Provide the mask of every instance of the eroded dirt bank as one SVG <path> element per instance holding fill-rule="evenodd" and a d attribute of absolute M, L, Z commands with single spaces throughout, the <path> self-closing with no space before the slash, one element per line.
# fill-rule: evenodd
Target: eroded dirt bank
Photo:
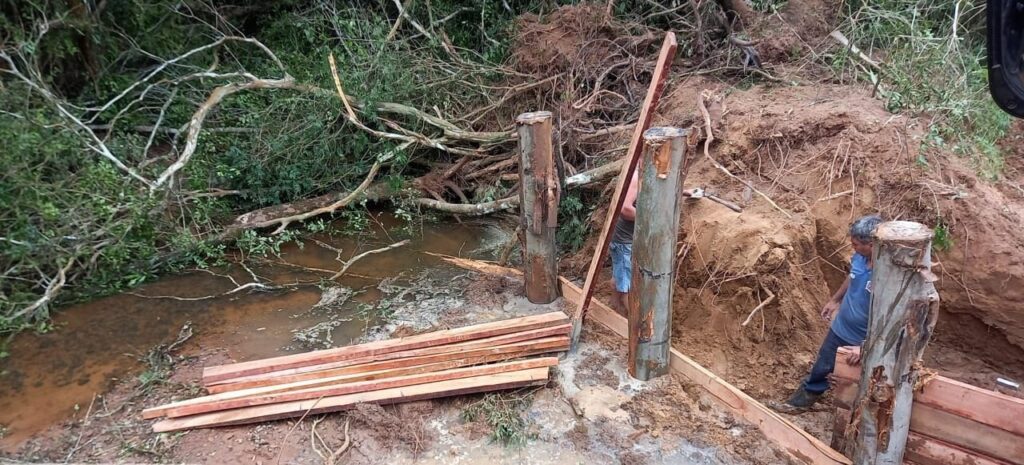
<path fill-rule="evenodd" d="M 887 113 L 866 89 L 844 86 L 800 86 L 735 90 L 697 77 L 676 82 L 661 105 L 656 124 L 687 127 L 697 120 L 696 100 L 703 89 L 711 89 L 723 96 L 711 154 L 735 174 L 753 182 L 787 212 L 783 213 L 740 184 L 726 177 L 698 152 L 687 177 L 686 187 L 703 187 L 744 207 L 742 214 L 705 200 L 686 202 L 679 239 L 674 338 L 680 348 L 753 395 L 763 398 L 779 397 L 794 387 L 809 365 L 827 326 L 817 313 L 845 276 L 851 254 L 847 233 L 850 221 L 864 214 L 879 213 L 886 218 L 918 221 L 935 226 L 940 220 L 953 236 L 949 250 L 937 252 L 943 313 L 927 363 L 947 375 L 993 389 L 995 375 L 1024 378 L 1024 307 L 1020 306 L 1024 284 L 1024 242 L 1014 233 L 1024 219 L 1022 197 L 1000 185 L 979 181 L 962 160 L 945 157 L 927 168 L 918 163 L 922 122 Z M 593 239 L 580 255 L 565 266 L 578 273 L 592 252 Z M 772 294 L 776 298 L 742 327 L 752 310 Z"/>

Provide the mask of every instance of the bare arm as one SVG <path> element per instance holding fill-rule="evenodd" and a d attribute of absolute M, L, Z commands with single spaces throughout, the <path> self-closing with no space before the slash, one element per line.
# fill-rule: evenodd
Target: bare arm
<path fill-rule="evenodd" d="M 638 179 L 638 173 L 634 172 L 633 176 L 628 187 L 623 205 L 620 211 L 621 218 L 631 221 L 635 221 L 636 211 L 634 203 L 637 197 L 639 184 Z"/>
<path fill-rule="evenodd" d="M 843 283 L 840 287 L 827 303 L 824 306 L 821 311 L 821 317 L 827 321 L 831 320 L 834 315 L 838 310 L 843 299 L 850 285 L 850 278 L 848 274 Z"/>

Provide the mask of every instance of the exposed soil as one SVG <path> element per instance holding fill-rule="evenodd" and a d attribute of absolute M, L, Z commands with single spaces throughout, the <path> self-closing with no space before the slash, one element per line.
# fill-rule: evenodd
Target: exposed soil
<path fill-rule="evenodd" d="M 740 214 L 706 200 L 686 201 L 679 238 L 673 345 L 760 401 L 784 398 L 806 373 L 827 327 L 819 310 L 844 277 L 851 253 L 846 232 L 851 219 L 870 213 L 948 227 L 951 247 L 935 254 L 943 310 L 924 364 L 944 375 L 991 389 L 997 375 L 1024 382 L 1024 216 L 1024 123 L 1018 122 L 1002 145 L 1008 154 L 1004 178 L 993 181 L 980 179 L 966 160 L 947 153 L 920 150 L 927 121 L 888 113 L 867 87 L 832 84 L 795 65 L 805 48 L 817 45 L 831 28 L 837 6 L 828 1 L 790 0 L 778 15 L 742 21 L 761 57 L 786 84 L 763 81 L 740 88 L 722 78 L 673 73 L 655 117 L 654 125 L 703 126 L 696 104 L 702 90 L 712 90 L 722 101 L 711 109 L 715 139 L 709 154 L 777 202 L 786 214 L 716 169 L 701 152 L 692 154 L 686 187 L 700 187 L 744 207 Z M 139 408 L 194 393 L 201 366 L 228 361 L 225 353 L 207 349 L 177 363 L 171 380 L 140 395 L 133 380 L 124 380 L 62 427 L 51 428 L 24 445 L 17 456 L 26 460 L 149 461 L 322 463 L 324 450 L 341 446 L 347 420 L 354 448 L 345 457 L 352 463 L 450 463 L 515 463 L 521 456 L 490 444 L 488 430 L 458 417 L 465 400 L 423 402 L 397 407 L 363 407 L 347 414 L 328 415 L 316 424 L 322 442 L 311 442 L 311 418 L 298 427 L 292 421 L 155 436 L 138 416 Z M 697 388 L 669 376 L 641 387 L 624 377 L 622 341 L 588 325 L 585 350 L 561 365 L 556 386 L 538 390 L 526 416 L 534 423 L 530 455 L 563 462 L 624 463 L 781 463 L 784 459 L 756 431 L 723 412 Z M 654 35 L 628 36 L 608 22 L 602 5 L 564 7 L 543 18 L 524 16 L 518 25 L 511 66 L 525 72 L 584 74 L 597 79 L 618 63 L 637 74 L 656 51 Z M 391 322 L 368 336 L 377 338 L 506 317 L 522 309 L 521 287 L 500 278 L 474 276 L 464 280 L 465 292 L 433 285 L 434 293 L 383 286 Z M 619 80 L 616 90 L 586 102 L 567 88 L 558 113 L 561 119 L 580 119 L 589 112 L 634 106 L 621 95 L 643 95 L 646 85 L 636 78 Z M 569 147 L 586 153 L 588 163 L 618 157 L 632 132 L 627 129 Z M 826 407 L 791 419 L 827 442 L 830 438 L 831 412 Z M 561 263 L 565 274 L 582 276 L 595 248 L 593 235 L 581 251 Z M 611 302 L 608 270 L 604 270 L 597 297 Z M 591 231 L 601 231 L 606 208 L 595 209 Z M 772 294 L 776 297 L 742 326 L 752 310 Z M 511 105 L 495 113 L 512 114 L 519 109 Z M 463 303 L 476 307 L 478 313 L 466 313 Z M 312 338 L 328 346 L 336 341 Z"/>
<path fill-rule="evenodd" d="M 271 463 L 320 464 L 348 443 L 341 457 L 348 464 L 473 464 L 648 463 L 661 464 L 688 463 L 708 465 L 742 464 L 761 465 L 786 463 L 784 453 L 777 450 L 754 427 L 739 423 L 697 389 L 672 376 L 647 383 L 632 380 L 625 371 L 624 341 L 601 328 L 589 323 L 577 353 L 562 360 L 548 386 L 503 394 L 528 399 L 527 406 L 520 414 L 526 425 L 524 446 L 504 446 L 492 440 L 492 427 L 483 420 L 467 421 L 462 412 L 482 399 L 482 394 L 386 406 L 360 405 L 346 412 L 243 426 L 196 430 L 172 434 L 152 434 L 151 421 L 141 420 L 140 411 L 146 407 L 198 395 L 202 367 L 232 361 L 225 350 L 203 349 L 196 356 L 177 356 L 169 378 L 144 391 L 135 379 L 124 379 L 74 417 L 35 436 L 8 458 L 20 461 L 78 462 Z M 458 308 L 467 324 L 494 319 L 496 309 L 469 305 Z M 502 312 L 534 312 L 552 308 L 523 304 L 521 298 L 507 291 L 500 298 L 509 303 Z M 486 281 L 475 275 L 469 278 L 476 282 Z M 186 342 L 185 351 L 198 349 Z"/>
<path fill-rule="evenodd" d="M 1019 305 L 1023 274 L 1020 239 L 1012 236 L 1024 210 L 1020 197 L 1008 197 L 994 185 L 978 180 L 963 160 L 945 157 L 941 167 L 926 168 L 916 163 L 922 123 L 887 113 L 866 88 L 818 85 L 725 91 L 723 115 L 710 153 L 734 173 L 751 181 L 793 215 L 790 219 L 739 184 L 728 179 L 699 154 L 689 170 L 686 186 L 701 186 L 745 207 L 741 214 L 705 200 L 687 202 L 684 206 L 675 297 L 674 339 L 676 346 L 753 396 L 763 400 L 783 397 L 795 388 L 808 369 L 827 326 L 817 313 L 844 277 L 851 253 L 846 232 L 851 219 L 876 211 L 891 219 L 911 219 L 934 225 L 938 217 L 951 227 L 954 239 L 951 250 L 937 254 L 943 312 L 925 363 L 945 375 L 991 389 L 997 376 L 1024 380 L 1023 310 Z M 699 79 L 686 79 L 669 89 L 654 123 L 687 126 L 695 120 L 696 99 L 701 89 L 721 89 L 721 85 Z M 593 250 L 593 240 L 567 267 L 580 273 Z M 770 294 L 777 298 L 741 327 L 752 310 Z M 598 295 L 611 300 L 610 283 L 600 285 Z"/>
<path fill-rule="evenodd" d="M 949 250 L 938 250 L 934 256 L 943 311 L 924 363 L 944 375 L 992 390 L 997 376 L 1024 380 L 1024 249 L 1024 237 L 1018 231 L 1024 217 L 1024 155 L 1019 134 L 1003 141 L 1007 159 L 1005 179 L 990 181 L 979 178 L 967 159 L 934 150 L 921 151 L 927 120 L 889 113 L 868 87 L 812 82 L 814 70 L 795 69 L 804 48 L 825 42 L 836 7 L 821 1 L 789 1 L 779 15 L 746 23 L 762 59 L 774 65 L 772 72 L 793 84 L 763 83 L 742 89 L 714 77 L 673 75 L 653 124 L 686 127 L 705 125 L 696 105 L 701 91 L 710 90 L 721 99 L 720 107 L 711 106 L 715 139 L 709 153 L 733 173 L 753 183 L 789 213 L 782 213 L 744 186 L 726 177 L 704 157 L 701 145 L 692 157 L 685 187 L 702 187 L 745 208 L 740 214 L 706 200 L 685 202 L 677 252 L 680 259 L 675 291 L 674 346 L 760 400 L 779 399 L 793 391 L 807 371 L 828 325 L 817 314 L 844 278 L 851 254 L 847 233 L 849 222 L 863 214 L 880 213 L 887 219 L 910 220 L 947 227 L 952 238 Z M 607 210 L 599 207 L 591 218 L 593 235 L 583 249 L 563 263 L 563 271 L 575 276 L 584 275 Z M 798 422 L 827 441 L 831 418 L 826 411 L 803 416 Z M 628 145 L 631 130 L 607 136 L 594 152 Z M 612 298 L 607 269 L 597 294 L 608 302 Z M 740 325 L 770 293 L 777 296 L 744 326 Z M 570 24 L 563 33 L 571 37 L 578 28 Z M 547 30 L 549 36 L 559 36 L 559 31 Z"/>

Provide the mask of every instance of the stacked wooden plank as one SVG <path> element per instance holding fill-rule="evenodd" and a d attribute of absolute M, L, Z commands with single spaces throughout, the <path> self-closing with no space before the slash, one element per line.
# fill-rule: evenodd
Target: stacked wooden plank
<path fill-rule="evenodd" d="M 550 367 L 557 364 L 557 357 L 523 358 L 568 350 L 571 325 L 562 311 L 351 346 L 204 368 L 202 381 L 209 395 L 143 410 L 144 419 L 164 418 L 152 426 L 155 432 L 241 424 L 343 410 L 360 403 L 391 403 L 546 384 Z"/>
<path fill-rule="evenodd" d="M 911 414 L 910 435 L 906 449 L 905 460 L 920 465 L 955 464 L 991 465 L 1024 463 L 1024 400 L 974 386 L 941 376 L 937 376 L 924 385 L 915 395 Z M 855 400 L 862 367 L 849 365 L 846 361 L 847 349 L 840 349 L 834 374 L 836 385 L 835 397 L 838 408 L 835 434 L 842 435 L 848 422 L 851 405 Z"/>

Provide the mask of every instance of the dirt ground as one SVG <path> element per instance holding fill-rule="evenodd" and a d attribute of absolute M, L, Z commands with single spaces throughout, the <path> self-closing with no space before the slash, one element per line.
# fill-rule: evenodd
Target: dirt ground
<path fill-rule="evenodd" d="M 925 356 L 925 364 L 943 375 L 993 390 L 997 376 L 1024 381 L 1024 239 L 1017 226 L 1024 221 L 1024 152 L 1019 133 L 1024 124 L 1018 121 L 1002 144 L 1008 165 L 1002 179 L 984 180 L 966 158 L 923 144 L 928 119 L 890 114 L 867 86 L 836 83 L 806 58 L 831 44 L 827 36 L 837 8 L 834 1 L 790 0 L 776 16 L 742 18 L 760 56 L 780 82 L 740 83 L 723 75 L 671 75 L 652 124 L 688 128 L 705 126 L 697 105 L 700 93 L 709 90 L 718 102 L 709 104 L 715 141 L 707 152 L 733 173 L 755 185 L 785 210 L 785 214 L 744 186 L 722 174 L 704 155 L 702 145 L 692 154 L 685 188 L 699 187 L 744 207 L 742 214 L 705 200 L 685 202 L 678 244 L 673 345 L 761 401 L 782 399 L 795 389 L 809 368 L 827 327 L 818 312 L 845 277 L 852 252 L 846 232 L 852 219 L 875 212 L 890 220 L 910 220 L 947 227 L 951 237 L 948 249 L 934 251 L 942 310 L 933 340 Z M 569 63 L 561 57 L 588 56 L 587 39 L 606 37 L 606 24 L 584 19 L 598 13 L 587 9 L 562 12 L 540 25 L 530 23 L 527 43 L 555 43 L 540 59 L 547 63 Z M 562 273 L 577 277 L 584 275 L 607 211 L 599 206 L 591 217 L 591 236 L 582 251 L 562 262 Z M 827 442 L 832 417 L 826 410 L 793 418 Z M 623 131 L 592 141 L 584 148 L 598 155 L 628 145 L 631 131 Z M 597 294 L 610 303 L 612 296 L 607 269 Z M 742 325 L 754 308 L 774 294 L 775 299 Z M 616 38 L 617 43 L 636 44 L 648 37 Z M 610 197 L 610 188 L 604 189 L 601 205 Z M 681 47 L 695 39 L 681 37 Z"/>
<path fill-rule="evenodd" d="M 504 394 L 526 400 L 527 406 L 518 413 L 525 426 L 525 444 L 506 446 L 492 441 L 492 426 L 479 417 L 471 420 L 463 413 L 483 399 L 483 394 L 386 406 L 361 405 L 350 411 L 294 420 L 156 435 L 149 430 L 152 422 L 140 419 L 143 408 L 199 394 L 202 367 L 230 362 L 224 350 L 204 349 L 193 355 L 178 355 L 172 373 L 164 382 L 142 391 L 135 379 L 124 379 L 68 421 L 32 438 L 15 454 L 3 460 L 35 462 L 80 462 L 271 463 L 326 463 L 331 454 L 349 444 L 339 457 L 349 464 L 459 463 L 472 464 L 650 463 L 737 464 L 786 464 L 786 456 L 772 447 L 756 428 L 738 421 L 695 387 L 672 375 L 647 383 L 632 380 L 625 371 L 625 342 L 603 329 L 588 323 L 579 351 L 561 361 L 547 386 Z M 493 293 L 486 307 L 467 302 L 439 317 L 444 327 L 453 321 L 468 324 L 559 308 L 560 302 L 547 306 L 531 305 L 515 292 L 515 282 L 496 283 L 494 277 L 474 276 L 461 292 L 433 298 L 442 300 Z M 402 332 L 422 332 L 403 325 Z M 181 351 L 198 350 L 186 344 Z"/>
<path fill-rule="evenodd" d="M 835 1 L 789 0 L 777 16 L 745 21 L 763 61 L 780 81 L 737 82 L 733 77 L 672 73 L 655 117 L 654 125 L 704 126 L 696 104 L 702 91 L 710 90 L 720 102 L 711 107 L 714 136 L 708 154 L 773 199 L 785 213 L 717 170 L 701 152 L 692 154 L 685 187 L 700 187 L 744 207 L 740 214 L 705 200 L 685 202 L 678 244 L 673 345 L 762 402 L 781 399 L 796 387 L 809 368 L 828 325 L 819 316 L 820 309 L 845 276 L 851 254 L 846 230 L 853 219 L 868 213 L 948 227 L 952 239 L 948 249 L 935 251 L 942 312 L 924 364 L 944 375 L 992 390 L 997 376 L 1024 381 L 1024 234 L 1024 145 L 1016 134 L 1003 141 L 1008 167 L 1000 180 L 981 180 L 967 159 L 922 144 L 928 120 L 890 114 L 866 86 L 835 83 L 806 64 L 808 53 L 826 42 Z M 588 328 L 586 349 L 562 364 L 551 385 L 531 393 L 532 403 L 522 414 L 531 421 L 533 435 L 525 448 L 505 448 L 491 442 L 485 426 L 462 420 L 460 413 L 475 397 L 375 408 L 311 419 L 155 436 L 137 416 L 142 407 L 192 393 L 202 365 L 227 361 L 214 350 L 188 357 L 177 364 L 172 381 L 140 395 L 127 380 L 68 423 L 30 441 L 17 456 L 27 460 L 110 460 L 281 463 L 318 463 L 344 442 L 344 424 L 348 420 L 353 445 L 344 458 L 351 463 L 679 463 L 779 463 L 781 459 L 758 433 L 722 412 L 696 389 L 671 376 L 640 388 L 623 376 L 621 343 L 596 328 Z M 547 69 L 552 73 L 603 73 L 610 50 L 649 51 L 655 36 L 623 36 L 600 17 L 603 6 L 564 7 L 546 18 L 522 17 L 511 64 L 523 70 Z M 394 322 L 373 337 L 492 320 L 523 303 L 516 285 L 489 278 L 478 278 L 459 298 L 487 311 L 476 313 L 457 309 L 442 314 L 396 313 Z M 570 147 L 588 153 L 588 163 L 599 165 L 621 154 L 632 131 L 626 129 Z M 562 260 L 562 273 L 579 278 L 586 270 L 607 210 L 597 207 L 591 219 L 592 236 L 579 252 Z M 827 401 L 816 411 L 790 418 L 828 443 L 832 416 Z M 612 302 L 607 269 L 597 297 Z M 587 116 L 570 106 L 559 111 L 560 119 Z M 742 325 L 754 309 L 771 294 L 776 298 Z M 642 96 L 644 84 L 622 90 Z M 1024 124 L 1018 122 L 1010 133 L 1021 134 Z M 321 441 L 309 430 L 315 420 Z M 599 104 L 620 105 L 607 96 Z"/>

